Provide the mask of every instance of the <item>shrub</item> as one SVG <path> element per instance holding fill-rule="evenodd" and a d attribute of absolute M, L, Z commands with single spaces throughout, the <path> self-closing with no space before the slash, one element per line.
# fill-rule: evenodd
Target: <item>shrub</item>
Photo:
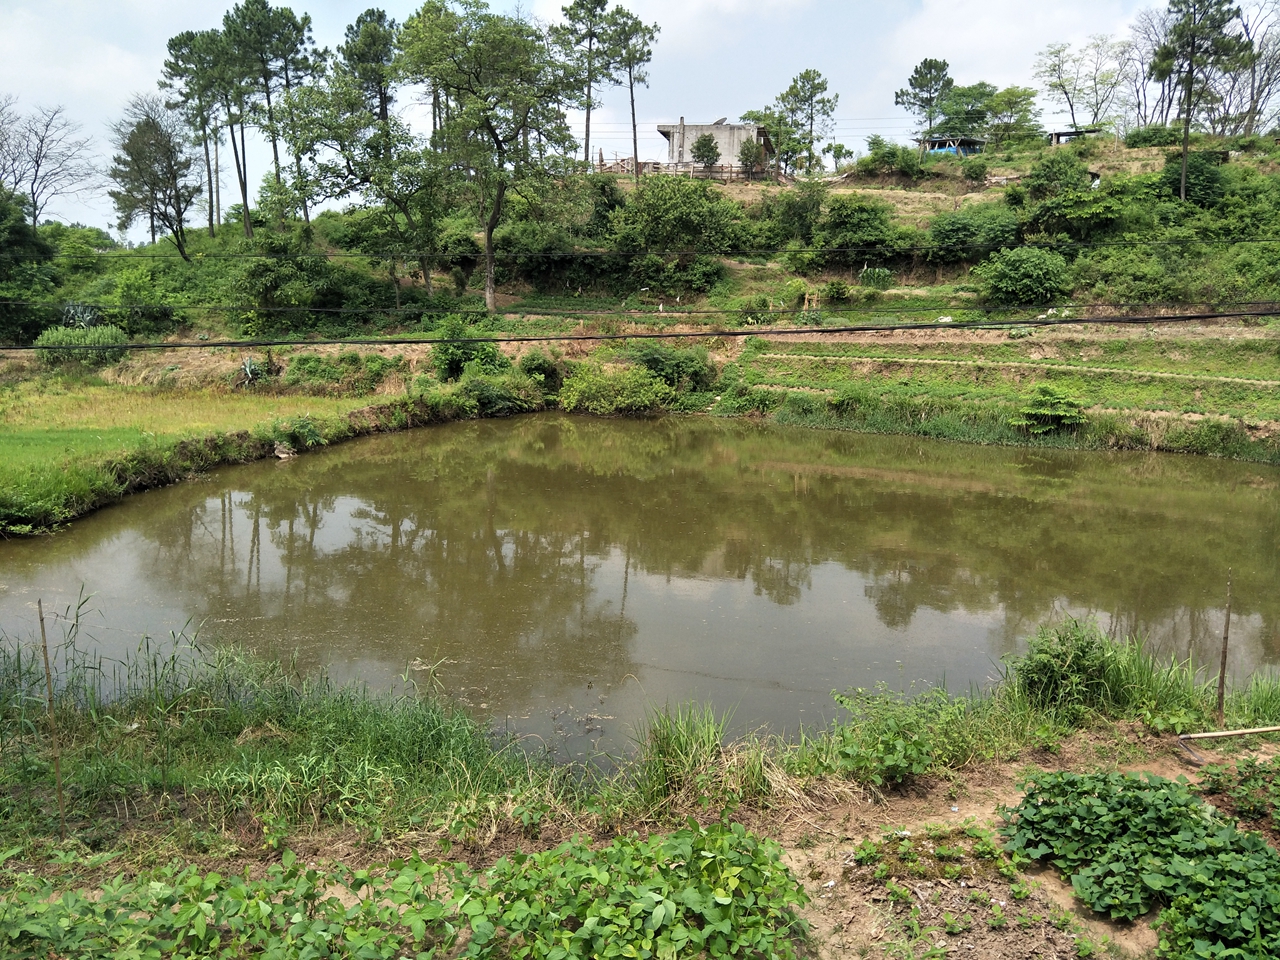
<path fill-rule="evenodd" d="M 1010 671 L 1019 693 L 1035 706 L 1042 709 L 1066 709 L 1072 722 L 1077 722 L 1085 709 L 1098 709 L 1108 700 L 1106 680 L 1108 661 L 1114 654 L 1114 646 L 1094 625 L 1072 620 L 1054 627 L 1042 627 L 1030 641 L 1027 653 L 1011 663 Z"/>
<path fill-rule="evenodd" d="M 1036 384 L 1032 394 L 1014 417 L 1009 419 L 1010 425 L 1020 428 L 1033 435 L 1043 435 L 1059 430 L 1077 427 L 1087 422 L 1081 401 L 1071 397 L 1053 384 Z"/>
<path fill-rule="evenodd" d="M 1056 150 L 1033 166 L 1022 182 L 1032 200 L 1043 200 L 1066 192 L 1089 188 L 1090 178 L 1086 165 L 1074 153 L 1064 150 Z"/>
<path fill-rule="evenodd" d="M 284 380 L 289 385 L 319 385 L 340 388 L 358 395 L 370 392 L 380 385 L 390 372 L 405 370 L 406 363 L 402 355 L 390 358 L 377 354 L 363 356 L 353 350 L 336 355 L 300 354 L 294 357 L 289 364 Z"/>
<path fill-rule="evenodd" d="M 510 360 L 500 351 L 496 343 L 487 341 L 469 342 L 449 342 L 476 336 L 477 332 L 467 326 L 462 317 L 455 315 L 446 316 L 437 330 L 441 341 L 433 345 L 432 356 L 439 381 L 446 382 L 457 380 L 468 366 L 474 364 L 479 371 L 491 373 L 503 373 L 511 368 Z"/>
<path fill-rule="evenodd" d="M 771 304 L 769 299 L 763 294 L 746 297 L 739 307 L 739 321 L 745 325 L 757 325 L 768 322 L 770 318 Z"/>
<path fill-rule="evenodd" d="M 155 335 L 167 332 L 173 328 L 175 319 L 174 308 L 158 303 L 160 298 L 156 290 L 150 269 L 145 263 L 120 270 L 115 279 L 115 287 L 111 300 L 116 306 L 110 311 L 113 321 L 128 333 L 135 336 Z"/>
<path fill-rule="evenodd" d="M 710 389 L 716 378 L 716 372 L 705 348 L 679 349 L 651 341 L 647 341 L 628 349 L 626 356 L 646 369 L 669 386 L 680 391 L 704 392 Z"/>
<path fill-rule="evenodd" d="M 650 413 L 655 412 L 675 399 L 675 390 L 643 367 L 627 367 L 610 371 L 592 364 L 580 364 L 569 372 L 559 393 L 559 402 L 562 409 L 569 412 L 583 411 L 601 416 Z"/>
<path fill-rule="evenodd" d="M 897 254 L 896 243 L 898 235 L 892 223 L 892 209 L 885 204 L 855 195 L 840 195 L 831 199 L 814 237 L 814 245 L 824 251 L 823 262 L 829 266 L 861 266 L 869 262 L 873 264 L 891 259 Z"/>
<path fill-rule="evenodd" d="M 851 291 L 849 286 L 844 280 L 836 279 L 827 283 L 822 289 L 822 297 L 827 300 L 833 302 L 844 302 L 849 300 L 851 296 Z"/>
<path fill-rule="evenodd" d="M 984 182 L 988 172 L 988 165 L 985 158 L 978 156 L 965 158 L 961 163 L 961 171 L 963 178 L 975 184 Z"/>
<path fill-rule="evenodd" d="M 559 390 L 563 381 L 563 371 L 557 362 L 540 349 L 534 349 L 521 357 L 518 366 L 520 372 L 531 379 L 541 387 L 544 392 L 554 394 Z"/>
<path fill-rule="evenodd" d="M 542 396 L 535 383 L 529 378 L 518 374 L 495 378 L 467 372 L 458 391 L 459 396 L 469 405 L 474 404 L 476 414 L 483 417 L 502 417 L 539 410 L 542 406 Z"/>
<path fill-rule="evenodd" d="M 841 769 L 859 780 L 878 786 L 897 786 L 927 772 L 933 762 L 933 747 L 920 712 L 914 711 L 905 696 L 891 694 L 884 691 L 872 692 L 859 689 L 845 695 L 833 692 L 834 700 L 853 715 L 851 720 L 838 726 L 842 742 L 839 751 Z"/>
<path fill-rule="evenodd" d="M 1064 258 L 1057 252 L 1040 248 L 1023 247 L 1000 250 L 972 271 L 983 281 L 985 299 L 992 303 L 1002 305 L 1035 305 L 1047 303 L 1066 296 L 1071 292 L 1070 272 Z"/>
<path fill-rule="evenodd" d="M 108 323 L 86 328 L 53 327 L 43 331 L 35 342 L 37 360 L 46 366 L 51 367 L 78 365 L 89 368 L 99 367 L 119 362 L 127 351 L 121 346 L 128 343 L 128 336 L 116 326 Z M 62 350 L 58 347 L 76 347 L 81 349 Z"/>
<path fill-rule="evenodd" d="M 1225 191 L 1224 179 L 1217 154 L 1203 152 L 1189 152 L 1187 158 L 1187 201 L 1201 207 L 1210 207 L 1215 205 L 1223 198 Z M 1181 169 L 1182 159 L 1180 153 L 1170 153 L 1166 159 L 1160 178 L 1161 187 L 1169 195 L 1178 199 L 1181 195 Z"/>
<path fill-rule="evenodd" d="M 1180 130 L 1174 127 L 1158 125 L 1151 125 L 1129 131 L 1125 137 L 1125 146 L 1131 148 L 1138 148 L 1176 145 L 1181 141 L 1182 135 Z"/>
<path fill-rule="evenodd" d="M 930 258 L 939 262 L 976 262 L 999 248 L 1012 246 L 1017 242 L 1019 227 L 1018 217 L 1008 208 L 998 204 L 985 203 L 966 206 L 955 212 L 938 214 L 929 227 Z"/>

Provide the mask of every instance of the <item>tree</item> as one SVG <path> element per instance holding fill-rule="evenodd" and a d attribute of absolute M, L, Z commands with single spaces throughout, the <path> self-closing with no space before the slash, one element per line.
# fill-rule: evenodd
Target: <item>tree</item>
<path fill-rule="evenodd" d="M 802 72 L 793 79 L 789 87 L 776 99 L 776 106 L 792 127 L 801 133 L 803 150 L 806 155 L 806 170 L 811 172 L 820 166 L 815 150 L 816 143 L 829 134 L 832 128 L 832 119 L 839 100 L 837 93 L 827 97 L 828 83 L 817 70 L 809 69 Z"/>
<path fill-rule="evenodd" d="M 720 160 L 721 155 L 719 147 L 713 135 L 708 132 L 698 137 L 692 146 L 691 155 L 693 160 L 704 165 L 708 170 Z"/>
<path fill-rule="evenodd" d="M 784 172 L 791 173 L 795 168 L 797 161 L 804 152 L 804 143 L 798 130 L 788 117 L 772 106 L 763 109 L 747 111 L 742 114 L 741 121 L 747 123 L 754 123 L 765 128 L 774 147 L 775 162 L 779 173 Z"/>
<path fill-rule="evenodd" d="M 640 175 L 640 164 L 638 152 L 638 131 L 636 115 L 635 90 L 637 84 L 648 86 L 647 67 L 653 56 L 652 46 L 660 29 L 657 24 L 647 25 L 622 7 L 617 7 L 609 14 L 607 44 L 613 52 L 616 67 L 620 73 L 625 75 L 629 93 L 632 132 L 633 136 L 633 173 L 638 183 Z"/>
<path fill-rule="evenodd" d="M 52 286 L 45 271 L 56 252 L 28 220 L 26 205 L 20 197 L 0 185 L 0 341 L 19 342 L 31 339 L 39 332 L 40 316 L 26 303 Z M 6 101 L 0 97 L 0 111 L 6 106 Z"/>
<path fill-rule="evenodd" d="M 432 0 L 405 25 L 402 41 L 403 61 L 408 77 L 429 83 L 447 98 L 451 109 L 434 140 L 453 166 L 463 173 L 483 227 L 486 271 L 486 302 L 490 311 L 497 310 L 493 235 L 504 212 L 507 193 L 546 178 L 558 165 L 557 160 L 575 147 L 564 110 L 575 95 L 580 79 L 571 65 L 558 58 L 546 33 L 522 18 L 491 13 L 483 0 L 466 0 L 454 7 Z"/>
<path fill-rule="evenodd" d="M 138 95 L 130 101 L 123 119 L 112 126 L 112 143 L 117 152 L 113 157 L 109 175 L 118 188 L 109 192 L 119 216 L 119 229 L 126 229 L 143 216 L 150 221 L 153 243 L 158 225 L 169 230 L 169 237 L 184 260 L 190 260 L 186 247 L 185 227 L 187 214 L 203 186 L 202 180 L 192 174 L 197 159 L 191 154 L 182 117 L 155 95 Z"/>
<path fill-rule="evenodd" d="M 219 39 L 216 30 L 198 32 L 186 31 L 170 39 L 167 45 L 169 57 L 164 64 L 160 88 L 171 91 L 175 99 L 166 103 L 167 107 L 181 110 L 186 122 L 195 132 L 202 148 L 206 170 L 208 229 L 211 238 L 215 235 L 215 199 L 214 194 L 216 179 L 210 154 L 210 142 L 218 139 L 218 126 L 216 86 L 216 63 Z"/>
<path fill-rule="evenodd" d="M 1120 62 L 1125 84 L 1119 100 L 1125 111 L 1125 123 L 1134 127 L 1167 126 L 1177 98 L 1177 93 L 1174 89 L 1175 78 L 1169 75 L 1157 81 L 1152 70 L 1159 50 L 1166 44 L 1173 19 L 1167 10 L 1145 9 L 1137 14 L 1130 29 L 1130 38 L 1123 44 Z"/>
<path fill-rule="evenodd" d="M 354 23 L 345 28 L 345 42 L 337 50 L 347 71 L 356 78 L 365 95 L 369 110 L 383 123 L 388 122 L 390 106 L 394 99 L 395 57 L 399 25 L 382 10 L 371 8 L 360 14 Z"/>
<path fill-rule="evenodd" d="M 990 102 L 997 92 L 997 88 L 985 81 L 965 86 L 954 85 L 942 99 L 939 106 L 943 115 L 935 129 L 935 133 L 950 136 L 979 137 L 985 132 L 990 109 Z"/>
<path fill-rule="evenodd" d="M 93 188 L 97 172 L 88 158 L 92 145 L 92 139 L 79 137 L 79 125 L 67 118 L 63 106 L 41 107 L 24 116 L 17 112 L 14 100 L 8 99 L 0 112 L 0 120 L 5 120 L 4 131 L 0 136 L 0 187 L 25 197 L 34 224 L 38 224 L 49 203 L 58 197 L 73 196 Z"/>
<path fill-rule="evenodd" d="M 427 291 L 431 292 L 431 274 L 440 243 L 440 224 L 449 204 L 451 182 L 446 158 L 414 136 L 399 118 L 390 113 L 384 122 L 371 110 L 366 82 L 342 67 L 325 77 L 320 84 L 295 89 L 284 100 L 296 121 L 287 132 L 289 147 L 310 160 L 306 175 L 321 196 L 333 199 L 358 198 L 380 217 L 385 255 L 394 271 L 396 258 L 412 257 L 418 262 Z"/>
<path fill-rule="evenodd" d="M 932 134 L 937 117 L 941 115 L 941 103 L 954 86 L 954 82 L 948 73 L 949 65 L 945 60 L 926 58 L 917 65 L 908 81 L 907 87 L 898 91 L 894 99 L 895 105 L 904 107 L 924 120 L 925 125 L 922 132 L 925 137 Z"/>
<path fill-rule="evenodd" d="M 1066 107 L 1072 127 L 1095 126 L 1103 122 L 1114 105 L 1125 78 L 1122 60 L 1126 53 L 1126 46 L 1105 35 L 1094 35 L 1078 52 L 1066 43 L 1051 44 L 1038 54 L 1033 75 L 1041 81 L 1050 98 Z"/>
<path fill-rule="evenodd" d="M 241 196 L 244 234 L 248 239 L 253 237 L 250 211 L 248 159 L 245 141 L 245 129 L 253 112 L 253 86 L 245 77 L 244 61 L 224 32 L 210 31 L 207 38 L 211 53 L 211 92 L 218 105 L 223 120 L 228 130 L 238 188 Z"/>
<path fill-rule="evenodd" d="M 570 57 L 578 60 L 585 85 L 585 95 L 582 101 L 585 111 L 584 157 L 587 163 L 591 163 L 590 137 L 591 133 L 591 118 L 597 81 L 607 81 L 612 77 L 614 54 L 608 41 L 611 36 L 609 18 L 607 14 L 608 0 L 574 0 L 571 4 L 562 8 L 565 24 L 553 28 L 553 36 L 563 47 Z"/>
<path fill-rule="evenodd" d="M 1206 82 L 1212 91 L 1205 101 L 1205 121 L 1209 131 L 1226 136 L 1239 134 L 1250 135 L 1269 128 L 1274 118 L 1273 101 L 1280 89 L 1280 3 L 1275 0 L 1254 0 L 1241 6 L 1239 26 L 1242 38 L 1250 42 L 1250 49 L 1236 62 L 1229 64 L 1228 68 L 1209 72 Z"/>
<path fill-rule="evenodd" d="M 282 183 L 279 144 L 281 130 L 276 117 L 276 100 L 315 73 L 319 59 L 311 35 L 311 19 L 309 15 L 298 16 L 288 7 L 272 8 L 267 0 L 244 0 L 223 16 L 223 31 L 226 43 L 227 65 L 248 94 L 247 100 L 259 128 L 267 135 L 272 147 L 273 167 L 277 184 Z M 303 218 L 310 219 L 306 201 L 303 196 Z M 301 172 L 301 157 L 295 157 L 295 168 Z M 246 180 L 244 187 L 246 214 L 248 206 Z"/>
<path fill-rule="evenodd" d="M 832 142 L 823 147 L 823 154 L 828 154 L 832 156 L 834 169 L 838 171 L 845 160 L 846 159 L 852 159 L 856 156 L 855 151 L 850 149 L 843 144 Z"/>
<path fill-rule="evenodd" d="M 744 140 L 739 152 L 738 160 L 748 179 L 762 166 L 765 158 L 763 145 L 753 138 Z"/>
<path fill-rule="evenodd" d="M 1040 135 L 1039 110 L 1035 105 L 1036 92 L 1031 88 L 1012 86 L 998 92 L 988 101 L 987 108 L 988 112 L 986 134 L 993 145 L 1000 145 L 1032 139 Z"/>
<path fill-rule="evenodd" d="M 1247 38 L 1233 31 L 1238 25 L 1240 10 L 1224 0 L 1170 0 L 1169 11 L 1173 21 L 1167 40 L 1157 52 L 1150 71 L 1156 79 L 1176 78 L 1181 89 L 1180 113 L 1183 125 L 1180 198 L 1186 201 L 1187 159 L 1191 124 L 1207 93 L 1206 79 L 1210 72 L 1241 64 L 1253 48 Z"/>

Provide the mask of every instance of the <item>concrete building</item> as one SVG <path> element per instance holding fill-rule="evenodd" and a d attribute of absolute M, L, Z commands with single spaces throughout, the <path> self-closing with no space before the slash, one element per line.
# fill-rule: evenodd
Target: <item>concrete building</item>
<path fill-rule="evenodd" d="M 668 157 L 661 169 L 670 172 L 690 172 L 696 174 L 704 170 L 703 165 L 694 162 L 691 155 L 694 143 L 701 137 L 708 134 L 714 138 L 720 153 L 720 161 L 712 170 L 724 173 L 740 172 L 739 155 L 744 141 L 753 140 L 763 146 L 766 167 L 775 152 L 765 127 L 754 124 L 728 124 L 725 117 L 711 124 L 686 124 L 682 116 L 679 123 L 658 125 L 657 131 L 668 140 Z"/>

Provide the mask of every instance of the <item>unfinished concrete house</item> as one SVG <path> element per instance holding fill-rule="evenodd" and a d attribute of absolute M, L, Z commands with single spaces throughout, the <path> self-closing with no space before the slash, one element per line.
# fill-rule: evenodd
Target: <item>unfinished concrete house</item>
<path fill-rule="evenodd" d="M 722 179 L 746 177 L 750 173 L 741 167 L 739 157 L 744 141 L 753 140 L 762 146 L 764 162 L 755 172 L 759 173 L 768 168 L 775 151 L 765 127 L 754 124 L 729 124 L 726 117 L 710 124 L 686 124 L 682 116 L 680 123 L 658 125 L 657 130 L 668 141 L 668 157 L 665 163 L 654 164 L 653 169 L 659 172 L 682 173 L 696 177 L 709 176 Z M 694 161 L 691 155 L 694 143 L 705 134 L 713 137 L 720 152 L 720 162 L 710 168 Z"/>

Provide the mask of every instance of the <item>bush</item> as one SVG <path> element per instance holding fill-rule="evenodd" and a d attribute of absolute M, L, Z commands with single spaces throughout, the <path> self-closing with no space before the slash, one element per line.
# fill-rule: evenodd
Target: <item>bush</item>
<path fill-rule="evenodd" d="M 1224 178 L 1220 165 L 1220 158 L 1217 154 L 1194 151 L 1187 154 L 1187 201 L 1201 207 L 1212 207 L 1222 200 L 1225 192 Z M 1181 195 L 1181 152 L 1168 154 L 1160 178 L 1161 187 L 1169 195 L 1178 199 Z"/>
<path fill-rule="evenodd" d="M 897 256 L 897 234 L 892 221 L 892 208 L 880 202 L 866 199 L 856 195 L 840 195 L 831 199 L 814 237 L 814 245 L 824 251 L 823 262 L 830 267 L 862 266 L 868 263 L 882 263 Z"/>
<path fill-rule="evenodd" d="M 1020 694 L 1038 709 L 1067 711 L 1069 723 L 1078 723 L 1085 710 L 1098 709 L 1109 701 L 1106 679 L 1109 659 L 1114 655 L 1114 645 L 1092 624 L 1070 620 L 1055 627 L 1042 627 L 1030 641 L 1027 653 L 1011 663 L 1010 671 Z"/>
<path fill-rule="evenodd" d="M 52 327 L 44 331 L 35 341 L 36 355 L 39 362 L 51 368 L 75 365 L 91 368 L 104 366 L 119 362 L 125 356 L 126 350 L 121 346 L 128 343 L 128 336 L 116 326 L 108 323 L 85 328 Z M 58 350 L 58 347 L 97 348 L 89 349 Z"/>
<path fill-rule="evenodd" d="M 432 346 L 432 356 L 438 379 L 442 382 L 457 380 L 470 365 L 485 373 L 503 373 L 511 368 L 510 360 L 500 351 L 496 343 L 487 341 L 471 342 L 447 342 L 477 336 L 477 331 L 468 327 L 461 316 L 451 315 L 444 318 L 437 331 L 441 341 Z"/>
<path fill-rule="evenodd" d="M 978 156 L 965 158 L 961 163 L 961 172 L 964 179 L 976 184 L 985 182 L 988 171 L 988 164 L 985 158 Z"/>
<path fill-rule="evenodd" d="M 592 364 L 580 364 L 569 373 L 559 393 L 560 407 L 568 412 L 582 411 L 601 416 L 652 413 L 673 402 L 676 396 L 675 390 L 643 367 L 628 367 L 610 371 Z"/>
<path fill-rule="evenodd" d="M 647 341 L 626 351 L 627 357 L 676 390 L 684 392 L 703 392 L 710 389 L 716 378 L 716 372 L 705 348 L 679 349 L 651 341 Z"/>
<path fill-rule="evenodd" d="M 929 227 L 930 249 L 929 258 L 942 263 L 976 262 L 1002 247 L 1011 247 L 1017 242 L 1019 229 L 1018 217 L 1008 208 L 999 204 L 984 203 L 965 206 L 956 212 L 939 214 Z"/>
<path fill-rule="evenodd" d="M 560 389 L 563 381 L 563 371 L 557 362 L 540 349 L 534 349 L 521 357 L 518 366 L 520 372 L 538 384 L 545 393 L 554 394 Z"/>
<path fill-rule="evenodd" d="M 1032 200 L 1042 200 L 1075 190 L 1088 189 L 1091 180 L 1087 168 L 1077 155 L 1065 150 L 1055 150 L 1035 165 L 1023 179 L 1022 183 Z"/>
<path fill-rule="evenodd" d="M 1158 125 L 1152 125 L 1129 131 L 1125 138 L 1125 147 L 1136 148 L 1167 146 L 1172 146 L 1180 143 L 1182 136 L 1181 130 L 1177 128 Z"/>
<path fill-rule="evenodd" d="M 1001 250 L 973 269 L 974 274 L 983 281 L 985 299 L 994 304 L 1013 306 L 1045 304 L 1069 295 L 1072 288 L 1070 272 L 1065 259 L 1057 252 L 1040 248 L 1023 247 Z"/>
<path fill-rule="evenodd" d="M 826 283 L 822 289 L 822 297 L 827 300 L 833 302 L 845 302 L 849 300 L 851 296 L 851 290 L 848 284 L 844 280 L 836 279 Z"/>
<path fill-rule="evenodd" d="M 287 385 L 317 385 L 338 388 L 358 395 L 368 393 L 380 385 L 390 372 L 406 370 L 407 365 L 402 355 L 390 358 L 377 354 L 364 356 L 354 351 L 348 351 L 337 355 L 299 354 L 290 361 L 284 380 Z"/>
<path fill-rule="evenodd" d="M 1017 415 L 1009 419 L 1010 425 L 1024 430 L 1033 435 L 1042 435 L 1068 428 L 1075 428 L 1086 423 L 1087 419 L 1083 412 L 1083 404 L 1052 384 L 1038 384 Z"/>
<path fill-rule="evenodd" d="M 503 417 L 542 409 L 542 395 L 533 379 L 518 374 L 495 378 L 469 372 L 462 381 L 458 394 L 468 406 L 473 405 L 477 416 L 486 417 Z"/>

